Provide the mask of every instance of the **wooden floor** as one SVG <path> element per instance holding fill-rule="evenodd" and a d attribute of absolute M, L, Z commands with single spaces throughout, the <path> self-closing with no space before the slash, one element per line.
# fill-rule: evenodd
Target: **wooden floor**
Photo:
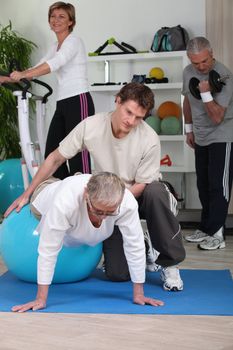
<path fill-rule="evenodd" d="M 28 313 L 23 314 L 5 313 L 0 313 L 0 350 L 37 350 L 42 349 L 47 350 L 93 350 L 171 350 L 233 350 L 233 317 L 191 316 L 149 315 L 118 315 L 50 314 Z M 185 243 L 187 254 L 186 260 L 181 264 L 181 268 L 210 269 L 230 269 L 233 275 L 233 236 L 227 236 L 227 248 L 213 252 L 199 251 L 193 243 Z M 0 274 L 6 270 L 4 264 L 0 261 Z"/>

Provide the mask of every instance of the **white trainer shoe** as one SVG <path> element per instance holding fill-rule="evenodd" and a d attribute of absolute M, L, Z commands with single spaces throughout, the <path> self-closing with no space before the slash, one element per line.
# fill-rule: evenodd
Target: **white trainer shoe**
<path fill-rule="evenodd" d="M 183 282 L 180 276 L 179 270 L 177 266 L 169 266 L 171 267 L 162 268 L 161 273 L 161 280 L 164 282 L 163 285 L 164 290 L 171 291 L 179 291 L 183 290 Z"/>
<path fill-rule="evenodd" d="M 221 228 L 212 236 L 207 236 L 202 242 L 198 244 L 198 248 L 202 250 L 213 250 L 225 248 L 225 241 L 223 235 L 223 229 Z"/>
<path fill-rule="evenodd" d="M 190 234 L 189 234 L 184 237 L 186 241 L 191 242 L 197 243 L 201 242 L 207 238 L 208 237 L 210 237 L 207 234 L 200 230 L 196 230 L 194 233 Z"/>
<path fill-rule="evenodd" d="M 160 270 L 161 268 L 161 266 L 157 264 L 155 262 L 153 263 L 147 263 L 146 266 L 146 270 L 150 272 L 156 272 Z"/>

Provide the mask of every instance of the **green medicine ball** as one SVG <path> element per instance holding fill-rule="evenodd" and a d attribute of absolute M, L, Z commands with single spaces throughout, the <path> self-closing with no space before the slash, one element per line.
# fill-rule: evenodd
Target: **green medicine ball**
<path fill-rule="evenodd" d="M 145 119 L 145 122 L 152 127 L 157 134 L 160 134 L 161 130 L 161 121 L 159 117 L 157 116 L 150 116 Z"/>
<path fill-rule="evenodd" d="M 169 135 L 175 135 L 180 134 L 181 129 L 180 126 L 180 121 L 177 117 L 173 116 L 166 116 L 161 122 L 161 130 L 162 134 Z"/>

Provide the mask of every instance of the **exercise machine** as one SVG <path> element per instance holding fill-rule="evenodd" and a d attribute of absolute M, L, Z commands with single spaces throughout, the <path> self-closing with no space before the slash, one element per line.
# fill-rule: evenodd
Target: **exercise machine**
<path fill-rule="evenodd" d="M 53 92 L 52 88 L 47 84 L 37 79 L 28 80 L 22 79 L 19 83 L 13 84 L 4 83 L 2 86 L 11 90 L 13 94 L 17 99 L 18 121 L 20 144 L 22 156 L 21 163 L 24 186 L 25 190 L 28 186 L 30 181 L 30 176 L 33 177 L 37 171 L 44 157 L 45 145 L 45 128 L 46 106 L 48 98 Z M 36 127 L 38 140 L 32 142 L 29 124 L 29 99 L 34 99 L 36 106 Z M 37 96 L 31 91 L 32 83 L 41 85 L 48 90 L 43 96 Z M 5 76 L 10 76 L 8 72 Z"/>

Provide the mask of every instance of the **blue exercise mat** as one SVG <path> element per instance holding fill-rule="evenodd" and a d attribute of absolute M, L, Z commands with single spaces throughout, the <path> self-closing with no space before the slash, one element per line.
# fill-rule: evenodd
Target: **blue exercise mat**
<path fill-rule="evenodd" d="M 229 270 L 181 270 L 181 275 L 184 282 L 184 290 L 179 292 L 167 292 L 162 289 L 162 283 L 160 279 L 159 272 L 153 273 L 147 273 L 147 281 L 145 285 L 145 295 L 163 300 L 166 304 L 162 307 L 140 306 L 132 303 L 132 286 L 131 282 L 111 282 L 107 280 L 101 270 L 96 270 L 91 277 L 83 281 L 75 283 L 59 284 L 55 284 L 50 287 L 49 296 L 46 309 L 38 311 L 40 312 L 59 313 L 90 313 L 113 314 L 158 314 L 181 315 L 216 315 L 233 316 L 233 281 Z M 21 281 L 8 272 L 0 277 L 0 311 L 10 312 L 12 305 L 21 304 L 33 300 L 36 294 L 37 287 L 36 284 L 32 284 Z"/>

